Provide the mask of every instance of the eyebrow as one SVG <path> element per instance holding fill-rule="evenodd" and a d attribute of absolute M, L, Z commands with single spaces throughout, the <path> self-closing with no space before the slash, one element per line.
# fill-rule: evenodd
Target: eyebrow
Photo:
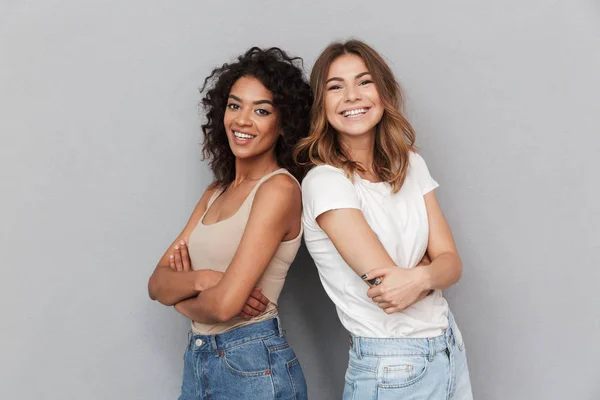
<path fill-rule="evenodd" d="M 343 82 L 343 79 L 339 77 L 332 77 L 325 82 L 326 84 L 330 82 L 331 81 L 339 81 Z M 358 79 L 366 75 L 368 75 L 371 73 L 367 71 L 357 74 L 354 79 Z"/>
<path fill-rule="evenodd" d="M 269 104 L 274 107 L 275 107 L 274 103 L 272 101 L 264 99 L 265 100 L 259 100 L 254 102 L 253 104 L 257 105 L 264 104 Z M 229 97 L 241 103 L 243 103 L 243 101 L 238 97 L 234 95 L 230 94 Z"/>

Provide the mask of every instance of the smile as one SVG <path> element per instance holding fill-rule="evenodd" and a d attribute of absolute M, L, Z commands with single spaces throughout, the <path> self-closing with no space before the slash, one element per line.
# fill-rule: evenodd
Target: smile
<path fill-rule="evenodd" d="M 357 117 L 362 115 L 368 112 L 370 110 L 367 108 L 359 108 L 361 109 L 347 110 L 343 112 L 342 111 L 342 116 L 347 118 L 350 117 Z"/>
<path fill-rule="evenodd" d="M 255 135 L 251 135 L 246 133 L 235 131 L 233 131 L 234 136 L 239 139 L 244 140 L 248 140 L 253 138 L 257 136 Z"/>

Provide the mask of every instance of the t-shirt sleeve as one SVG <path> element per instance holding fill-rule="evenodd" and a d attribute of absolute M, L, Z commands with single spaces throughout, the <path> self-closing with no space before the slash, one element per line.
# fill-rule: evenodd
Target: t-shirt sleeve
<path fill-rule="evenodd" d="M 314 221 L 318 216 L 330 210 L 347 208 L 360 209 L 360 201 L 353 183 L 347 178 L 342 170 L 327 166 L 315 166 L 307 175 L 302 183 L 302 194 L 304 213 L 309 219 Z"/>
<path fill-rule="evenodd" d="M 424 195 L 437 188 L 439 185 L 432 177 L 426 164 L 422 156 L 418 154 L 413 152 L 411 154 L 410 167 L 421 189 L 422 194 Z"/>

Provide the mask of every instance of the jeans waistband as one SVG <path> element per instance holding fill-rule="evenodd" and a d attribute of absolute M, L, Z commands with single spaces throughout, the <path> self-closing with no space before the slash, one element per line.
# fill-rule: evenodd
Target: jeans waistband
<path fill-rule="evenodd" d="M 449 325 L 442 335 L 431 338 L 372 338 L 360 337 L 350 333 L 350 345 L 359 358 L 368 357 L 403 356 L 426 356 L 431 361 L 436 354 L 446 351 L 450 345 L 455 343 L 454 328 L 455 324 L 453 315 L 449 312 L 448 319 Z"/>
<path fill-rule="evenodd" d="M 210 335 L 193 334 L 190 330 L 189 337 L 189 346 L 196 351 L 216 352 L 243 344 L 247 342 L 264 338 L 270 337 L 275 335 L 284 336 L 279 317 L 278 316 L 271 319 L 243 326 L 220 334 Z"/>

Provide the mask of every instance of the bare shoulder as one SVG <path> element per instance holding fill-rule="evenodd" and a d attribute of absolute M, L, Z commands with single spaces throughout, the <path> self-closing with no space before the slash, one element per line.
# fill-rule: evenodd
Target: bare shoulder
<path fill-rule="evenodd" d="M 272 207 L 287 210 L 291 210 L 296 206 L 301 204 L 301 190 L 299 185 L 294 178 L 286 174 L 278 174 L 265 181 L 258 189 L 255 198 L 255 204 L 261 206 Z"/>

